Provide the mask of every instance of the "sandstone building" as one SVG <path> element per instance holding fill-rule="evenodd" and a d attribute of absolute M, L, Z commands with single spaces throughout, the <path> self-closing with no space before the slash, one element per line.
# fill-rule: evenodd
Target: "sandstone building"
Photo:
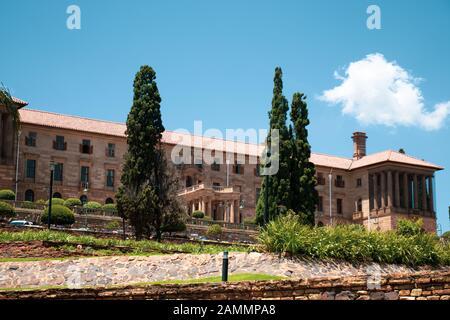
<path fill-rule="evenodd" d="M 10 188 L 17 191 L 17 200 L 32 201 L 49 198 L 50 162 L 55 164 L 53 197 L 76 197 L 84 201 L 92 200 L 104 203 L 115 202 L 114 196 L 120 182 L 122 160 L 126 149 L 125 124 L 97 120 L 27 109 L 25 101 L 14 99 L 20 109 L 21 123 L 20 133 L 16 134 L 10 117 L 0 105 L 0 188 Z M 436 226 L 434 172 L 444 168 L 392 150 L 366 155 L 366 133 L 356 131 L 353 135 L 353 158 L 348 158 L 312 153 L 311 160 L 316 166 L 318 182 L 317 188 L 320 197 L 316 212 L 316 223 L 320 225 L 342 223 L 353 223 L 362 224 L 371 229 L 386 230 L 394 228 L 399 218 L 423 218 L 425 229 L 434 233 Z M 185 201 L 190 214 L 195 210 L 201 210 L 214 219 L 240 224 L 244 219 L 253 217 L 262 179 L 256 163 L 263 146 L 183 134 L 167 131 L 163 135 L 163 140 L 169 159 L 173 148 L 181 143 L 192 152 L 195 162 L 175 165 L 180 178 L 180 195 Z M 213 149 L 210 153 L 215 160 L 209 164 L 195 158 L 196 150 Z M 227 154 L 232 156 L 226 164 Z M 237 161 L 244 156 L 246 162 Z"/>

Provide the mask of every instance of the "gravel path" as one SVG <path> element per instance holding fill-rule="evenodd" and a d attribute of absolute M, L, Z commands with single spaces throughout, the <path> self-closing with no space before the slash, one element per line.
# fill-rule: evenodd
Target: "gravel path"
<path fill-rule="evenodd" d="M 222 254 L 203 254 L 199 255 L 181 254 L 173 255 L 147 256 L 125 256 L 103 257 L 21 262 L 6 262 L 0 263 L 0 288 L 47 286 L 53 286 L 62 285 L 70 287 L 80 287 L 80 286 L 129 284 L 141 282 L 150 282 L 173 279 L 187 279 L 221 275 Z M 347 263 L 321 262 L 313 260 L 294 258 L 281 258 L 275 255 L 260 253 L 230 253 L 229 269 L 231 274 L 236 273 L 262 273 L 283 276 L 291 278 L 303 278 L 333 276 L 374 275 L 402 272 L 415 272 L 422 269 L 413 269 L 402 266 L 370 264 L 356 266 Z"/>

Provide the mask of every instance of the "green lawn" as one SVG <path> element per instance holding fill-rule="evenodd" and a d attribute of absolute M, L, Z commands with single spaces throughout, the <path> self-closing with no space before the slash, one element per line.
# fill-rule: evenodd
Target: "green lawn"
<path fill-rule="evenodd" d="M 133 283 L 129 284 L 106 286 L 106 288 L 115 288 L 119 289 L 123 287 L 142 287 L 152 285 L 179 284 L 187 284 L 210 283 L 222 283 L 221 276 L 215 276 L 209 277 L 190 279 L 178 280 L 167 280 L 152 282 Z M 250 273 L 242 273 L 240 274 L 233 274 L 229 275 L 228 282 L 253 281 L 257 281 L 280 280 L 287 279 L 284 277 L 266 274 Z M 11 288 L 0 288 L 0 292 L 19 291 L 48 290 L 51 289 L 64 289 L 68 288 L 67 286 L 57 285 L 52 286 L 31 287 Z M 93 286 L 82 286 L 82 288 L 93 288 Z"/>

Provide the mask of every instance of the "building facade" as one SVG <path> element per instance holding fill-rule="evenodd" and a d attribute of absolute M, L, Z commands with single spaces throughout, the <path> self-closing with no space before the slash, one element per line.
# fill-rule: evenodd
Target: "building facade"
<path fill-rule="evenodd" d="M 125 124 L 97 120 L 27 109 L 26 102 L 15 99 L 20 110 L 21 122 L 20 132 L 16 131 L 9 116 L 0 105 L 0 188 L 9 188 L 17 191 L 17 200 L 35 201 L 39 199 L 49 199 L 50 162 L 54 164 L 54 181 L 53 196 L 65 198 L 73 197 L 80 198 L 83 202 L 92 200 L 104 203 L 115 202 L 115 193 L 119 185 L 124 154 L 127 150 Z M 399 218 L 423 218 L 426 231 L 435 232 L 436 220 L 434 197 L 434 173 L 444 168 L 392 150 L 366 155 L 366 133 L 354 132 L 353 137 L 353 158 L 348 158 L 312 153 L 311 160 L 316 165 L 319 197 L 315 219 L 317 225 L 348 223 L 362 224 L 372 230 L 389 230 L 395 227 Z M 180 181 L 179 195 L 184 200 L 188 213 L 199 210 L 214 219 L 241 224 L 245 219 L 254 217 L 262 181 L 257 163 L 264 146 L 166 131 L 163 135 L 163 142 L 169 162 L 173 164 Z M 191 161 L 181 161 L 188 154 Z"/>

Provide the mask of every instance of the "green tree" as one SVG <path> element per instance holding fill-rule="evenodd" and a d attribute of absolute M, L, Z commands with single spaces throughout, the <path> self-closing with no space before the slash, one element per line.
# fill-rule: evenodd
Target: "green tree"
<path fill-rule="evenodd" d="M 309 160 L 311 155 L 311 147 L 308 141 L 308 131 L 306 127 L 309 125 L 308 112 L 306 97 L 303 93 L 294 93 L 291 106 L 290 118 L 293 126 L 291 129 L 292 155 L 290 159 L 290 171 L 291 175 L 290 186 L 290 209 L 297 213 L 301 213 L 306 216 L 306 221 L 313 226 L 314 222 L 314 214 L 316 206 L 318 202 L 318 194 L 315 188 L 317 183 L 315 175 L 315 165 Z"/>
<path fill-rule="evenodd" d="M 127 136 L 128 150 L 126 154 L 121 180 L 122 184 L 117 193 L 117 208 L 120 216 L 129 220 L 134 229 L 136 238 L 140 239 L 144 236 L 151 236 L 155 231 L 157 240 L 161 240 L 162 226 L 177 222 L 181 218 L 182 208 L 176 196 L 176 176 L 169 170 L 161 142 L 164 127 L 162 123 L 160 107 L 161 98 L 155 81 L 156 75 L 153 69 L 148 66 L 142 66 L 136 76 L 134 82 L 134 95 L 133 104 L 127 119 Z"/>
<path fill-rule="evenodd" d="M 16 104 L 13 99 L 8 89 L 6 88 L 2 85 L 1 87 L 0 85 L 0 105 L 2 105 L 6 108 L 7 114 L 8 112 L 11 116 L 14 124 L 14 129 L 17 131 L 20 127 L 20 114 Z"/>
<path fill-rule="evenodd" d="M 288 128 L 286 124 L 287 118 L 287 113 L 289 108 L 287 99 L 283 95 L 282 69 L 278 66 L 275 70 L 273 95 L 271 111 L 269 112 L 270 126 L 270 130 L 279 129 L 279 153 L 271 156 L 271 161 L 278 161 L 279 165 L 279 171 L 274 175 L 270 176 L 268 175 L 264 176 L 261 191 L 261 197 L 259 198 L 256 211 L 257 221 L 261 225 L 264 221 L 264 198 L 266 190 L 266 186 L 269 186 L 268 191 L 269 206 L 268 211 L 270 220 L 280 214 L 283 210 L 289 206 L 290 198 L 290 184 L 289 161 L 291 150 L 290 136 Z M 270 131 L 266 142 L 270 147 Z"/>

